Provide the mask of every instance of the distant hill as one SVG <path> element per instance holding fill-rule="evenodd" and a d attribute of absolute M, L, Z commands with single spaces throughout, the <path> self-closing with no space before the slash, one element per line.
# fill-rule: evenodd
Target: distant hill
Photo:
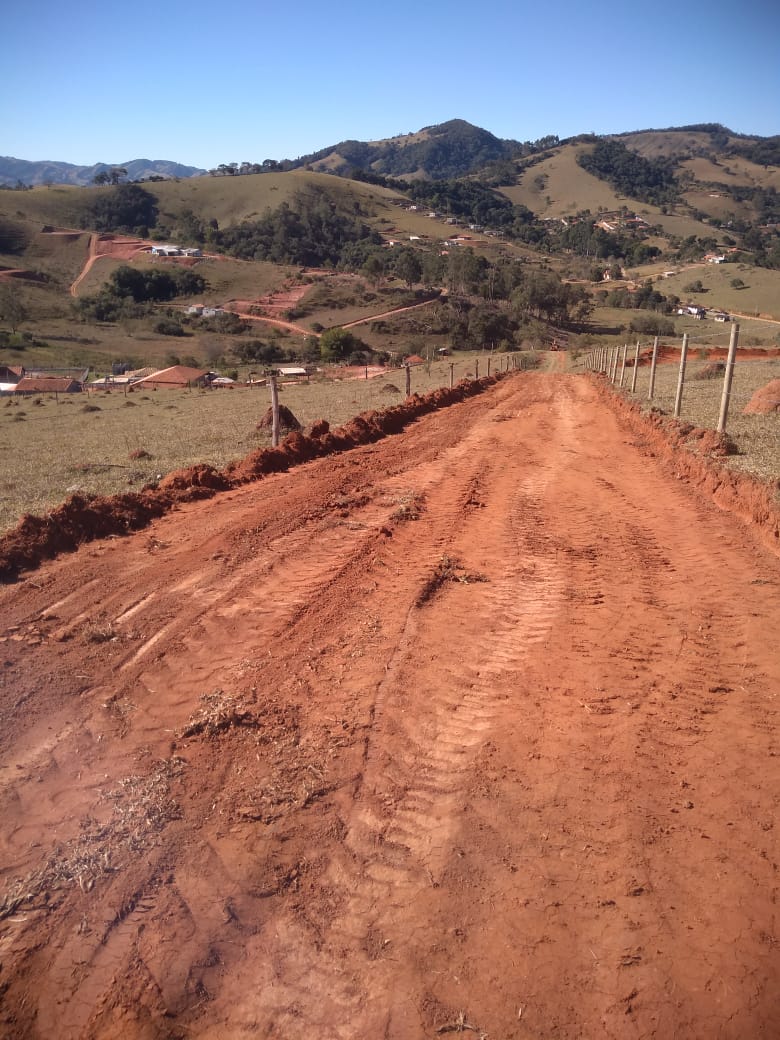
<path fill-rule="evenodd" d="M 356 168 L 386 176 L 413 178 L 448 179 L 474 173 L 493 163 L 525 154 L 531 145 L 498 138 L 488 131 L 458 118 L 444 123 L 426 127 L 415 133 L 377 141 L 366 142 L 347 140 L 295 160 L 283 163 L 284 168 L 308 167 L 315 171 L 345 175 Z M 550 138 L 550 143 L 557 143 L 557 138 Z"/>
<path fill-rule="evenodd" d="M 96 175 L 118 167 L 125 169 L 129 180 L 147 179 L 151 177 L 184 178 L 199 176 L 207 171 L 167 160 L 138 159 L 114 164 L 97 163 L 91 166 L 83 166 L 57 161 L 30 161 L 7 157 L 0 157 L 0 185 L 27 185 L 64 184 L 82 186 L 91 184 Z"/>

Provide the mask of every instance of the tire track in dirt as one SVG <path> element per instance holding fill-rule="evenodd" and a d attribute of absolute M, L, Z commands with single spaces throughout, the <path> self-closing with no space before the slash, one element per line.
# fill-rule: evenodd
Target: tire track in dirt
<path fill-rule="evenodd" d="M 444 546 L 466 561 L 491 531 L 489 573 L 468 570 L 468 562 L 447 576 L 428 603 L 413 602 L 373 701 L 371 732 L 354 796 L 355 806 L 344 819 L 343 852 L 327 871 L 327 884 L 339 914 L 325 934 L 318 933 L 316 945 L 296 921 L 286 921 L 276 943 L 264 945 L 264 959 L 289 981 L 280 993 L 277 1006 L 268 1010 L 289 1037 L 309 1035 L 311 1029 L 323 1036 L 387 1035 L 392 1022 L 384 1008 L 367 1007 L 364 991 L 356 988 L 341 963 L 368 957 L 371 979 L 368 989 L 379 993 L 392 986 L 384 956 L 391 950 L 393 971 L 410 955 L 396 919 L 401 907 L 417 903 L 445 875 L 457 836 L 453 828 L 465 795 L 466 780 L 478 751 L 490 739 L 502 700 L 501 681 L 520 668 L 526 655 L 547 636 L 563 596 L 563 585 L 553 559 L 540 559 L 526 539 L 515 501 L 538 494 L 555 478 L 556 465 L 545 466 L 517 490 L 502 484 L 498 496 L 493 486 L 507 463 L 507 446 L 476 456 L 472 440 L 466 437 L 432 487 L 419 472 L 415 488 L 425 488 L 428 555 L 435 561 Z M 481 626 L 487 635 L 481 655 L 442 661 L 442 627 L 446 625 L 447 642 L 459 647 Z M 436 661 L 436 681 L 428 686 L 418 667 L 419 659 Z M 422 699 L 426 709 L 409 718 L 412 700 Z M 393 1028 L 414 1032 L 414 1022 L 403 1017 Z M 427 555 L 416 531 L 416 555 Z M 274 985 L 269 977 L 260 983 L 266 992 Z M 487 560 L 477 548 L 480 565 Z M 535 568 L 526 566 L 533 554 Z M 297 1008 L 294 1019 L 286 1010 Z"/>
<path fill-rule="evenodd" d="M 780 622 L 780 566 L 716 508 L 697 499 L 647 457 L 583 380 L 534 374 L 506 382 L 451 414 L 429 415 L 402 435 L 170 514 L 145 531 L 44 565 L 34 578 L 0 594 L 2 742 L 3 889 L 56 856 L 110 854 L 109 869 L 53 884 L 0 919 L 1 1020 L 8 1036 L 122 1037 L 426 1037 L 467 1024 L 492 1036 L 772 1036 L 779 976 L 773 963 L 777 801 L 776 727 L 780 666 L 768 635 Z M 90 644 L 84 622 L 109 626 L 118 638 Z"/>

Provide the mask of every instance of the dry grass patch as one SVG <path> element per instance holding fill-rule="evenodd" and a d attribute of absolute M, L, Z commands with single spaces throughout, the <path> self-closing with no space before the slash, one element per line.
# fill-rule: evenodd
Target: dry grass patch
<path fill-rule="evenodd" d="M 202 462 L 220 469 L 261 446 L 270 445 L 270 432 L 255 429 L 271 402 L 266 388 L 236 386 L 235 390 L 185 390 L 133 395 L 133 408 L 127 409 L 124 394 L 102 393 L 99 399 L 100 416 L 82 412 L 71 397 L 26 415 L 25 429 L 8 418 L 23 413 L 9 407 L 0 420 L 0 453 L 5 461 L 4 480 L 14 489 L 0 497 L 0 531 L 8 530 L 26 513 L 44 515 L 72 493 L 107 495 L 139 488 L 174 470 Z M 389 375 L 403 386 L 403 374 L 389 371 L 372 379 L 313 379 L 310 383 L 280 386 L 281 401 L 305 428 L 322 417 L 334 428 L 362 411 L 388 407 L 387 380 Z M 424 393 L 449 384 L 449 363 L 435 362 L 412 370 L 412 392 Z M 456 382 L 470 369 L 469 355 L 453 357 Z"/>
<path fill-rule="evenodd" d="M 181 759 L 175 757 L 159 762 L 149 775 L 133 775 L 119 781 L 115 787 L 102 793 L 101 800 L 110 809 L 103 820 L 83 819 L 81 833 L 58 845 L 41 868 L 11 882 L 0 896 L 0 921 L 23 908 L 42 904 L 51 907 L 58 891 L 78 885 L 82 892 L 89 893 L 100 878 L 115 871 L 122 860 L 130 853 L 138 855 L 150 846 L 168 823 L 180 817 L 180 808 L 170 792 L 173 784 L 183 771 L 185 763 Z"/>
<path fill-rule="evenodd" d="M 780 359 L 762 360 L 742 360 L 738 358 L 734 371 L 727 426 L 728 435 L 737 451 L 722 462 L 730 468 L 752 474 L 764 480 L 780 480 L 780 415 L 743 415 L 742 411 L 755 391 L 773 379 L 780 378 Z M 688 363 L 680 418 L 698 427 L 714 430 L 718 422 L 722 392 L 722 376 L 701 376 L 710 366 L 710 362 L 695 360 Z M 667 414 L 673 414 L 678 377 L 678 364 L 658 365 L 654 401 L 648 402 L 646 397 L 649 378 L 649 367 L 643 366 L 638 373 L 637 400 L 645 411 L 652 405 Z"/>

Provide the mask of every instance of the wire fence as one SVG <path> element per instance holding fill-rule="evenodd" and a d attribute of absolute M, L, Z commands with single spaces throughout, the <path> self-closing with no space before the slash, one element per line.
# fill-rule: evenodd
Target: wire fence
<path fill-rule="evenodd" d="M 768 478 L 780 478 L 780 410 L 753 414 L 744 410 L 754 400 L 756 392 L 774 380 L 780 380 L 780 359 L 776 351 L 739 347 L 739 325 L 734 323 L 728 332 L 728 346 L 713 344 L 711 336 L 693 337 L 686 335 L 675 346 L 661 345 L 657 337 L 651 342 L 594 349 L 578 360 L 583 367 L 600 375 L 618 392 L 629 397 L 645 410 L 652 409 L 704 429 L 711 429 L 727 435 L 735 455 L 729 461 L 730 466 Z"/>

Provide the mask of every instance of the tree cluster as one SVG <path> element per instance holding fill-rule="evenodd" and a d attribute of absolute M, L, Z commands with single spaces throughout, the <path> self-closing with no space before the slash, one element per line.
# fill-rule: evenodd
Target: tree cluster
<path fill-rule="evenodd" d="M 629 149 L 619 140 L 601 139 L 596 142 L 591 151 L 585 151 L 577 157 L 578 164 L 589 173 L 609 183 L 620 193 L 653 204 L 659 205 L 675 200 L 679 193 L 679 185 L 674 174 L 675 162 L 670 159 L 648 159 Z"/>
<path fill-rule="evenodd" d="M 152 194 L 136 184 L 119 184 L 110 191 L 98 195 L 85 210 L 81 220 L 81 227 L 100 231 L 119 232 L 146 237 L 157 221 L 158 212 L 157 201 Z"/>
<path fill-rule="evenodd" d="M 202 276 L 187 268 L 174 268 L 164 271 L 156 269 L 141 269 L 123 265 L 115 270 L 99 293 L 93 296 L 86 296 L 75 302 L 76 311 L 84 318 L 99 321 L 116 321 L 121 317 L 136 316 L 145 312 L 145 304 L 172 300 L 178 296 L 199 294 L 205 290 L 206 283 Z"/>
<path fill-rule="evenodd" d="M 424 204 L 449 216 L 460 218 L 466 222 L 504 230 L 510 234 L 531 224 L 534 218 L 533 213 L 524 206 L 512 204 L 510 200 L 485 184 L 473 180 L 451 179 L 434 181 L 417 181 L 406 185 L 405 193 L 415 202 Z"/>
<path fill-rule="evenodd" d="M 267 211 L 261 219 L 214 232 L 214 241 L 227 253 L 242 259 L 251 259 L 308 266 L 335 265 L 341 264 L 346 247 L 356 244 L 380 244 L 381 237 L 369 228 L 359 217 L 341 212 L 322 190 L 311 193 L 299 193 L 290 205 L 287 201 L 274 211 Z"/>
<path fill-rule="evenodd" d="M 0 215 L 0 253 L 4 254 L 17 255 L 23 253 L 29 243 L 30 237 L 28 232 L 24 225 L 10 220 Z"/>

